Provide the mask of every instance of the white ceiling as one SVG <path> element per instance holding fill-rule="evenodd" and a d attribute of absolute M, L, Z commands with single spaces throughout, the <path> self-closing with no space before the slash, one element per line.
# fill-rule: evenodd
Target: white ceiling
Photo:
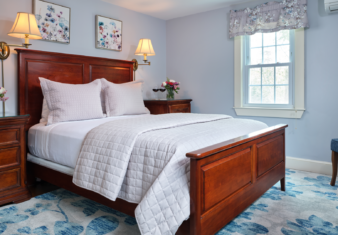
<path fill-rule="evenodd" d="M 129 9 L 138 12 L 155 17 L 160 19 L 167 20 L 194 14 L 198 13 L 212 10 L 228 6 L 245 2 L 253 1 L 255 0 L 103 0 L 103 1 Z"/>

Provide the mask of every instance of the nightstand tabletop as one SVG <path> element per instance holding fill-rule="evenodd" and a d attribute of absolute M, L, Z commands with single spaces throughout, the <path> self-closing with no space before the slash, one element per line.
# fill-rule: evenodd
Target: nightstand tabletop
<path fill-rule="evenodd" d="M 166 101 L 170 102 L 181 101 L 192 101 L 192 99 L 146 99 L 143 101 L 149 101 L 147 102 L 152 101 Z"/>
<path fill-rule="evenodd" d="M 19 115 L 13 112 L 5 112 L 5 114 L 2 113 L 4 112 L 0 112 L 0 119 L 3 118 L 10 118 L 25 117 L 29 117 L 29 114 L 21 115 Z"/>

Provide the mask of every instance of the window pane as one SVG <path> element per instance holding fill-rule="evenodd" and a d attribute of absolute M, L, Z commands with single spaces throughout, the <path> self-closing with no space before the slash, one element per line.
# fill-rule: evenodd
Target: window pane
<path fill-rule="evenodd" d="M 261 86 L 252 86 L 250 87 L 249 88 L 249 103 L 261 103 Z"/>
<path fill-rule="evenodd" d="M 277 32 L 277 43 L 278 45 L 285 44 L 290 44 L 290 31 L 288 30 L 284 30 Z"/>
<path fill-rule="evenodd" d="M 262 48 L 254 48 L 256 49 L 251 49 L 251 65 L 261 64 L 262 62 Z"/>
<path fill-rule="evenodd" d="M 268 47 L 263 49 L 264 51 L 264 64 L 268 64 L 275 63 L 275 47 Z"/>
<path fill-rule="evenodd" d="M 275 37 L 276 33 L 272 32 L 274 33 L 264 33 L 263 36 L 264 46 L 271 46 L 275 45 Z"/>
<path fill-rule="evenodd" d="M 251 36 L 250 37 L 250 44 L 251 48 L 256 47 L 262 47 L 262 35 L 261 33 L 257 33 Z"/>
<path fill-rule="evenodd" d="M 261 68 L 251 68 L 250 71 L 250 77 L 249 84 L 252 85 L 260 85 L 261 83 Z"/>
<path fill-rule="evenodd" d="M 263 68 L 262 75 L 262 84 L 265 85 L 270 85 L 270 84 L 274 85 L 274 67 L 263 67 L 262 70 Z"/>
<path fill-rule="evenodd" d="M 279 104 L 288 104 L 289 102 L 289 91 L 288 86 L 276 86 L 276 103 Z"/>
<path fill-rule="evenodd" d="M 274 103 L 274 86 L 263 86 L 262 89 L 262 103 Z"/>
<path fill-rule="evenodd" d="M 276 84 L 289 84 L 289 68 L 288 66 L 285 66 L 281 67 L 276 67 Z"/>
<path fill-rule="evenodd" d="M 284 46 L 277 46 L 277 62 L 283 63 L 290 62 L 290 46 L 288 45 Z"/>

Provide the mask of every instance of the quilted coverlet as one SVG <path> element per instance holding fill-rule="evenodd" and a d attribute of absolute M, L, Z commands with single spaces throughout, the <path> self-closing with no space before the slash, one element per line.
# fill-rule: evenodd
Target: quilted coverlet
<path fill-rule="evenodd" d="M 258 121 L 237 119 L 224 115 L 188 114 L 168 114 L 166 115 L 153 115 L 146 117 L 116 120 L 97 127 L 90 131 L 84 141 L 78 160 L 73 179 L 74 184 L 100 194 L 112 200 L 118 197 L 133 203 L 139 203 L 135 214 L 142 235 L 161 234 L 174 234 L 185 219 L 189 219 L 190 209 L 189 185 L 190 181 L 190 160 L 184 156 L 188 152 L 256 131 L 267 127 L 267 125 Z"/>

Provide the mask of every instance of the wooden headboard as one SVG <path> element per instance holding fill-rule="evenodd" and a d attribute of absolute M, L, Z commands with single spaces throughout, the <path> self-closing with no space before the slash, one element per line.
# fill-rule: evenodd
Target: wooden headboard
<path fill-rule="evenodd" d="M 41 51 L 22 49 L 15 49 L 18 53 L 18 114 L 30 114 L 30 119 L 27 126 L 27 129 L 39 122 L 41 116 L 43 97 L 39 79 L 37 77 L 43 77 L 47 79 L 63 83 L 80 84 L 88 83 L 99 78 L 105 78 L 110 81 L 116 83 L 125 83 L 133 80 L 133 62 L 120 60 L 93 57 Z"/>

